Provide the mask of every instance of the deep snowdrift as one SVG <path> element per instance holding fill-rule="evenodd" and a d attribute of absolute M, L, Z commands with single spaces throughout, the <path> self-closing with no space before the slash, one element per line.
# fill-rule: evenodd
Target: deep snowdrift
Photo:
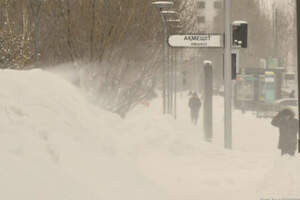
<path fill-rule="evenodd" d="M 178 95 L 178 119 L 174 120 L 171 116 L 162 116 L 161 111 L 161 100 L 157 99 L 151 102 L 149 107 L 140 104 L 124 120 L 91 104 L 77 88 L 67 81 L 56 75 L 40 70 L 23 71 L 1 70 L 0 76 L 0 199 L 19 200 L 35 199 L 54 200 L 110 199 L 114 200 L 125 199 L 132 200 L 139 199 L 206 199 L 210 200 L 225 199 L 231 200 L 273 198 L 300 198 L 300 166 L 299 157 L 280 157 L 276 147 L 278 134 L 276 129 L 271 126 L 269 119 L 257 119 L 250 113 L 242 114 L 237 111 L 233 111 L 233 151 L 223 150 L 223 98 L 214 97 L 214 139 L 212 145 L 203 141 L 202 123 L 196 126 L 190 125 L 186 94 Z"/>
<path fill-rule="evenodd" d="M 52 74 L 40 70 L 22 71 L 1 70 L 0 75 L 0 150 L 1 154 L 0 175 L 0 199 L 17 200 L 21 199 L 25 200 L 40 199 L 47 200 L 74 199 L 137 199 L 166 199 L 164 195 L 149 181 L 141 175 L 136 167 L 120 158 L 116 155 L 113 141 L 114 125 L 120 121 L 118 117 L 100 110 L 87 102 L 78 90 L 66 81 Z"/>

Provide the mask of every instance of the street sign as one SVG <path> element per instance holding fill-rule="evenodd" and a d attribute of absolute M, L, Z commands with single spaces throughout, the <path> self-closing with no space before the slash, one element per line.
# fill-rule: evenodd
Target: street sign
<path fill-rule="evenodd" d="M 199 34 L 197 35 L 170 35 L 168 39 L 168 42 L 171 47 L 184 47 L 203 48 L 209 48 L 213 47 L 216 48 L 220 48 L 224 46 L 223 43 L 223 35 L 221 34 Z"/>

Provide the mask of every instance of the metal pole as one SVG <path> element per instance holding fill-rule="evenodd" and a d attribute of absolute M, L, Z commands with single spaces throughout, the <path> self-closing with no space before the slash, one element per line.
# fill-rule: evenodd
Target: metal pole
<path fill-rule="evenodd" d="M 166 74 L 167 72 L 166 80 L 167 78 L 166 82 L 167 86 L 166 84 L 167 90 L 167 113 L 170 114 L 170 82 L 169 84 L 170 79 L 169 75 L 170 69 L 170 50 L 168 44 L 167 47 L 167 69 L 165 70 L 167 70 Z"/>
<path fill-rule="evenodd" d="M 172 51 L 173 55 L 173 59 L 172 72 L 172 76 L 171 74 L 172 78 L 172 112 L 174 116 L 175 107 L 174 109 L 175 103 L 175 66 L 176 68 L 175 63 L 175 54 L 176 50 L 177 49 L 173 48 L 173 53 Z"/>
<path fill-rule="evenodd" d="M 174 49 L 172 48 L 170 48 L 170 68 L 169 77 L 170 93 L 170 114 L 173 114 L 173 89 L 174 91 L 173 82 L 173 75 L 174 59 Z"/>
<path fill-rule="evenodd" d="M 167 82 L 168 86 L 168 113 L 171 114 L 172 114 L 172 47 L 171 49 L 168 45 L 168 84 Z"/>
<path fill-rule="evenodd" d="M 172 59 L 171 72 L 170 77 L 171 75 L 171 92 L 172 90 L 171 95 L 171 105 L 172 111 L 171 111 L 174 117 L 174 108 L 175 92 L 175 73 L 174 75 L 175 71 L 175 48 L 172 48 Z"/>
<path fill-rule="evenodd" d="M 300 0 L 296 0 L 296 6 L 297 24 L 297 65 L 298 83 L 298 105 L 300 105 L 299 96 L 300 94 L 300 79 L 299 81 L 300 75 L 300 49 L 299 51 L 300 43 L 300 2 L 299 2 Z M 300 154 L 300 132 L 298 131 L 299 136 L 298 139 L 298 151 Z M 300 116 L 300 106 L 298 108 L 298 116 Z M 299 124 L 299 131 L 300 129 L 300 122 Z"/>
<path fill-rule="evenodd" d="M 166 56 L 168 55 L 167 48 L 167 44 L 166 46 L 167 40 L 167 32 L 166 21 L 162 13 L 161 16 L 163 24 L 164 39 L 163 44 L 163 84 L 162 82 L 163 88 L 162 94 L 163 98 L 163 114 L 166 114 Z"/>
<path fill-rule="evenodd" d="M 177 116 L 177 50 L 175 50 L 174 70 L 174 94 L 175 92 L 174 97 L 174 117 L 176 120 Z"/>
<path fill-rule="evenodd" d="M 231 67 L 231 11 L 232 13 L 231 9 L 232 3 L 231 5 L 231 0 L 224 0 L 225 2 L 225 45 L 224 60 L 225 64 L 224 69 L 225 70 L 224 75 L 224 111 L 225 116 L 224 123 L 224 147 L 228 149 L 232 149 L 232 101 L 231 103 L 232 97 L 232 89 L 231 74 L 232 76 Z"/>

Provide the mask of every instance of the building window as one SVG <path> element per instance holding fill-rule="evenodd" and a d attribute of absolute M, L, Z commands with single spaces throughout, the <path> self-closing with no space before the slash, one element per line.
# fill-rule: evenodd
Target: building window
<path fill-rule="evenodd" d="M 205 16 L 198 16 L 197 19 L 198 23 L 205 23 Z"/>
<path fill-rule="evenodd" d="M 214 4 L 214 8 L 218 9 L 222 8 L 222 2 L 220 1 L 215 1 Z"/>
<path fill-rule="evenodd" d="M 197 2 L 197 4 L 199 9 L 204 9 L 205 7 L 205 2 L 204 1 L 201 1 Z"/>

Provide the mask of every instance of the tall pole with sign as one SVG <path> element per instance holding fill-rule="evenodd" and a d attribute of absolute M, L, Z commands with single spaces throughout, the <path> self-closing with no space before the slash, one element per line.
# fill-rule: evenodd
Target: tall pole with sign
<path fill-rule="evenodd" d="M 225 2 L 224 10 L 225 12 L 225 42 L 224 61 L 224 65 L 225 63 L 224 70 L 224 93 L 225 91 L 224 98 L 224 112 L 225 116 L 224 123 L 224 147 L 228 149 L 232 149 L 232 95 L 232 85 L 231 78 L 232 74 L 231 69 L 231 9 L 232 3 L 231 5 L 231 0 L 224 0 Z"/>

